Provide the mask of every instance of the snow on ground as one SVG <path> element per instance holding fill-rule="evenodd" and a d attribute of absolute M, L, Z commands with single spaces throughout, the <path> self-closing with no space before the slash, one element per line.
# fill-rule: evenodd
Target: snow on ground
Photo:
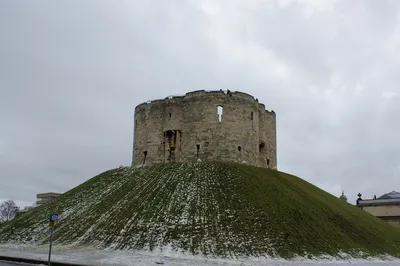
<path fill-rule="evenodd" d="M 239 259 L 235 260 L 231 259 L 209 259 L 204 257 L 188 255 L 168 250 L 160 252 L 121 251 L 109 250 L 80 249 L 57 246 L 53 248 L 52 257 L 52 261 L 56 261 L 87 264 L 90 265 L 99 265 L 110 266 L 125 265 L 140 266 L 157 265 L 157 262 L 162 262 L 166 265 L 175 266 L 183 266 L 194 265 L 198 266 L 225 265 L 255 266 L 268 265 L 282 266 L 289 265 L 311 266 L 322 265 L 327 265 L 331 266 L 351 264 L 355 266 L 372 266 L 395 265 L 400 265 L 400 260 L 388 257 L 386 260 L 378 259 L 370 259 L 366 260 L 358 259 L 351 259 L 339 261 L 328 257 L 323 259 L 315 260 L 298 259 L 290 261 L 282 259 L 260 258 Z M 0 255 L 47 260 L 48 256 L 48 246 L 0 246 Z"/>

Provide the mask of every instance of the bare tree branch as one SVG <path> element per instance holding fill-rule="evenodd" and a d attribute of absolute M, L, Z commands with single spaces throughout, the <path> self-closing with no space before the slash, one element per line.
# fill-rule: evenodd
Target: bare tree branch
<path fill-rule="evenodd" d="M 7 200 L 0 205 L 0 221 L 9 221 L 15 218 L 16 212 L 18 209 L 18 208 L 13 200 Z"/>

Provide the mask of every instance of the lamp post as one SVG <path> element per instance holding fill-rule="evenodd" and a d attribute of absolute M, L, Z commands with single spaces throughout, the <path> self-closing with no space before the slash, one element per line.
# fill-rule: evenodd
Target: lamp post
<path fill-rule="evenodd" d="M 56 222 L 60 219 L 60 215 L 56 213 L 54 213 L 49 216 L 50 234 L 49 252 L 48 259 L 48 266 L 51 266 L 50 263 L 51 258 L 52 244 L 54 232 L 54 228 L 55 222 Z"/>

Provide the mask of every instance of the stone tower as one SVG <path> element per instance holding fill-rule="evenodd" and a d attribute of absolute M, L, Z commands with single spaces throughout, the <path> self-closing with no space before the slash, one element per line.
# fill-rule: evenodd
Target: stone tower
<path fill-rule="evenodd" d="M 268 168 L 277 169 L 276 116 L 274 111 L 265 110 L 265 106 L 252 96 L 243 92 L 217 91 L 207 91 L 201 90 L 187 93 L 183 96 L 168 97 L 163 100 L 156 100 L 140 104 L 135 108 L 134 123 L 134 140 L 132 165 L 178 162 L 202 160 L 215 160 L 236 162 Z"/>

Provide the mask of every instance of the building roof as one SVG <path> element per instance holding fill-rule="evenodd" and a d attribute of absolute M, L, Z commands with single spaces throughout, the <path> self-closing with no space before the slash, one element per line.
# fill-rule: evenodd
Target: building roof
<path fill-rule="evenodd" d="M 343 200 L 347 201 L 347 197 L 344 195 L 344 191 L 342 191 L 342 194 L 339 198 Z"/>
<path fill-rule="evenodd" d="M 24 213 L 30 210 L 28 209 L 20 209 L 15 211 L 17 212 L 15 213 Z"/>
<path fill-rule="evenodd" d="M 392 191 L 392 192 L 387 193 L 379 197 L 378 199 L 400 199 L 400 193 L 396 191 Z"/>
<path fill-rule="evenodd" d="M 44 193 L 37 194 L 37 198 L 48 197 L 57 197 L 62 195 L 62 193 L 48 192 Z"/>
<path fill-rule="evenodd" d="M 375 199 L 359 200 L 358 202 L 358 206 L 376 206 L 395 205 L 400 205 L 400 198 L 391 198 L 389 199 Z"/>

